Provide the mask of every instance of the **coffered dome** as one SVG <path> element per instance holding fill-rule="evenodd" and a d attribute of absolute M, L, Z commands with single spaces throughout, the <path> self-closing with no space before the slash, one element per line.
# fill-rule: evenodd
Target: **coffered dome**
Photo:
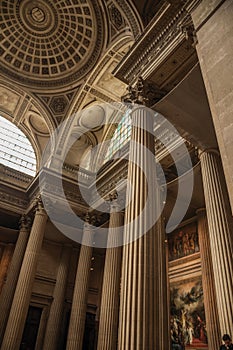
<path fill-rule="evenodd" d="M 26 85 L 33 85 L 37 87 L 54 87 L 65 86 L 80 79 L 94 66 L 101 51 L 103 38 L 102 21 L 103 16 L 98 5 L 97 0 L 24 0 L 6 0 L 1 3 L 2 11 L 1 9 L 0 24 L 1 31 L 0 38 L 0 59 L 3 64 L 2 70 L 12 78 Z"/>

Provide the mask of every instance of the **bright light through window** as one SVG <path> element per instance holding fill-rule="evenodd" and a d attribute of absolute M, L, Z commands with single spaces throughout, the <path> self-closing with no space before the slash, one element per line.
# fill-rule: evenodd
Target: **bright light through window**
<path fill-rule="evenodd" d="M 112 138 L 105 158 L 105 162 L 111 159 L 115 153 L 119 150 L 128 142 L 129 142 L 131 133 L 131 119 L 129 113 L 130 115 L 130 110 L 129 108 L 126 112 L 118 125 Z"/>
<path fill-rule="evenodd" d="M 0 163 L 4 165 L 14 169 L 32 176 L 35 176 L 36 170 L 36 159 L 35 154 L 30 142 L 20 129 L 15 126 L 15 125 L 4 118 L 0 116 Z"/>

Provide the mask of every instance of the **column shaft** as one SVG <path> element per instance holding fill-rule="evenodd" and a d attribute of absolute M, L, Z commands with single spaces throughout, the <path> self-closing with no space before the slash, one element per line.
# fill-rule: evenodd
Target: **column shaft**
<path fill-rule="evenodd" d="M 232 36 L 233 28 L 233 4 L 232 0 L 204 0 L 200 1 L 191 1 L 194 5 L 191 13 L 197 39 L 196 51 L 207 95 L 220 152 L 224 169 L 225 180 L 229 191 L 229 198 L 231 202 L 231 209 L 233 215 L 233 180 L 232 176 L 233 172 L 232 152 L 233 148 L 233 137 L 232 139 L 233 129 L 232 117 L 233 111 L 233 86 L 232 82 L 233 70 L 232 60 L 233 52 Z M 209 136 L 211 132 L 208 128 L 208 141 L 210 141 Z M 213 138 L 211 143 L 214 144 Z"/>
<path fill-rule="evenodd" d="M 37 263 L 42 244 L 46 223 L 47 219 L 47 215 L 42 207 L 42 203 L 39 203 L 35 216 L 33 224 L 27 246 L 21 268 L 15 292 L 7 325 L 3 340 L 1 349 L 14 350 L 19 349 L 21 340 L 30 300 L 31 293 L 35 276 Z"/>
<path fill-rule="evenodd" d="M 221 343 L 221 335 L 220 331 L 218 311 L 216 303 L 216 294 L 214 280 L 214 275 L 213 271 L 211 251 L 210 246 L 210 241 L 208 229 L 208 224 L 205 209 L 201 209 L 197 211 L 198 221 L 198 231 L 200 251 L 201 258 L 202 274 L 202 280 L 204 296 L 204 300 L 206 321 L 207 329 L 208 341 L 208 345 L 210 349 L 217 349 Z"/>
<path fill-rule="evenodd" d="M 226 333 L 233 334 L 233 262 L 232 258 L 233 254 L 232 243 L 232 234 L 230 222 L 231 219 L 228 215 L 229 210 L 227 200 L 226 190 L 224 181 L 222 177 L 222 170 L 219 155 L 215 152 L 208 151 L 210 152 L 203 152 L 200 156 L 203 181 L 204 192 L 206 204 L 206 209 L 209 229 L 210 245 L 213 264 L 213 268 L 216 291 L 220 329 L 222 334 Z"/>
<path fill-rule="evenodd" d="M 167 310 L 167 304 L 161 304 L 161 295 L 166 295 L 166 283 L 162 282 L 161 269 L 159 263 L 159 257 L 162 257 L 161 242 L 161 231 L 155 223 L 158 217 L 160 205 L 158 185 L 156 183 L 156 174 L 154 154 L 154 143 L 153 126 L 154 118 L 153 114 L 144 107 L 140 108 L 136 108 L 132 113 L 132 130 L 129 154 L 129 159 L 128 182 L 130 185 L 127 190 L 127 197 L 126 201 L 128 205 L 126 209 L 124 237 L 125 241 L 123 249 L 120 312 L 118 350 L 159 350 L 169 348 L 163 344 L 168 341 L 168 330 L 162 329 L 164 325 L 160 323 L 161 311 L 163 307 Z"/>
<path fill-rule="evenodd" d="M 114 246 L 114 248 L 107 248 L 106 252 L 104 274 L 103 281 L 101 305 L 99 322 L 98 345 L 97 350 L 116 350 L 117 344 L 117 336 L 119 312 L 119 301 L 121 269 L 122 247 L 117 245 L 120 244 L 121 231 L 123 228 L 123 213 L 121 213 L 119 207 L 115 199 L 111 205 L 111 209 L 109 225 L 109 233 L 108 242 L 110 246 Z"/>
<path fill-rule="evenodd" d="M 87 301 L 89 281 L 91 264 L 92 253 L 93 249 L 92 246 L 93 234 L 88 223 L 85 223 L 84 228 L 85 242 L 90 244 L 90 246 L 83 245 L 81 246 L 78 264 L 75 282 L 72 304 L 69 326 L 67 342 L 66 346 L 66 350 L 82 350 L 83 339 L 85 327 L 86 312 L 87 306 Z"/>
<path fill-rule="evenodd" d="M 5 246 L 1 260 L 0 267 L 0 295 L 2 290 L 2 289 L 5 282 L 6 277 L 12 254 L 13 253 L 14 245 L 10 243 L 9 243 Z"/>
<path fill-rule="evenodd" d="M 48 320 L 46 330 L 44 341 L 43 350 L 58 350 L 59 334 L 63 315 L 64 301 L 65 296 L 67 281 L 67 277 L 68 277 L 71 248 L 67 246 L 65 246 L 62 251 L 62 253 L 57 275 L 56 283 L 53 295 L 53 301 L 51 306 Z"/>
<path fill-rule="evenodd" d="M 158 330 L 157 335 L 160 339 L 157 339 L 157 349 L 168 349 L 170 340 L 168 335 L 169 333 L 170 326 L 168 306 L 169 305 L 168 300 L 169 300 L 168 295 L 168 270 L 166 252 L 166 238 L 164 222 L 161 216 L 157 221 L 156 225 L 158 237 L 157 242 L 157 253 L 158 275 L 159 285 L 158 298 L 159 302 L 157 307 L 158 307 L 157 315 L 159 315 L 158 322 Z"/>
<path fill-rule="evenodd" d="M 29 235 L 30 226 L 29 225 L 29 219 L 23 216 L 21 220 L 21 226 L 16 244 L 11 262 L 7 276 L 7 279 L 2 291 L 0 301 L 0 315 L 1 313 L 0 322 L 0 344 L 1 344 L 5 330 L 11 306 L 13 299 L 16 286 L 23 259 Z"/>

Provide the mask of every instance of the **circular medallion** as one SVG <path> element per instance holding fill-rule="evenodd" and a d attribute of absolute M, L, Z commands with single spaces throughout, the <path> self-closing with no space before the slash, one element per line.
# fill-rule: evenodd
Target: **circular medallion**
<path fill-rule="evenodd" d="M 49 131 L 47 126 L 42 117 L 38 114 L 31 114 L 29 118 L 30 123 L 33 128 L 36 132 L 41 134 L 44 135 L 49 134 Z"/>
<path fill-rule="evenodd" d="M 16 6 L 16 12 L 19 21 L 23 28 L 29 33 L 34 36 L 36 35 L 40 37 L 54 33 L 56 29 L 55 25 L 58 24 L 58 18 L 56 8 L 51 4 L 47 3 L 42 0 L 35 1 L 27 0 L 22 0 L 17 8 Z"/>
<path fill-rule="evenodd" d="M 81 115 L 79 123 L 82 126 L 89 129 L 95 129 L 101 127 L 102 127 L 105 117 L 105 113 L 104 109 L 100 106 L 96 105 L 93 106 L 88 108 L 83 111 Z"/>
<path fill-rule="evenodd" d="M 45 15 L 44 11 L 40 8 L 38 7 L 34 7 L 31 12 L 31 16 L 34 21 L 38 23 L 40 23 L 44 21 L 45 19 Z"/>

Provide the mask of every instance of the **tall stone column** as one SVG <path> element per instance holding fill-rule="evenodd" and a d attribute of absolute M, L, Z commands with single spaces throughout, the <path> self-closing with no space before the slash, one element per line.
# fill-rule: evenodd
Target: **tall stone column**
<path fill-rule="evenodd" d="M 53 295 L 53 301 L 51 306 L 48 320 L 44 340 L 43 350 L 58 350 L 59 334 L 63 315 L 64 301 L 67 283 L 67 279 L 69 270 L 69 265 L 71 253 L 71 246 L 64 246 L 62 253 L 57 275 L 56 283 Z"/>
<path fill-rule="evenodd" d="M 20 222 L 20 228 L 16 244 L 13 255 L 7 275 L 7 279 L 2 291 L 0 299 L 0 344 L 1 344 L 5 330 L 11 306 L 13 299 L 16 286 L 21 267 L 22 262 L 28 240 L 30 229 L 30 218 L 23 215 Z"/>
<path fill-rule="evenodd" d="M 232 227 L 230 223 L 232 219 L 229 215 L 229 204 L 227 198 L 227 193 L 223 177 L 222 169 L 219 154 L 214 150 L 211 150 L 200 153 L 201 167 L 203 180 L 203 184 L 206 206 L 206 210 L 208 222 L 211 253 L 212 257 L 214 278 L 215 282 L 218 311 L 221 334 L 228 333 L 233 335 L 233 262 Z"/>
<path fill-rule="evenodd" d="M 142 106 L 133 109 L 132 113 L 132 126 L 129 156 L 128 183 L 131 185 L 127 188 L 126 201 L 127 205 L 126 210 L 124 227 L 124 238 L 120 303 L 119 335 L 118 350 L 154 350 L 167 349 L 169 334 L 167 325 L 164 326 L 165 322 L 160 322 L 161 316 L 167 312 L 167 303 L 163 303 L 161 299 L 161 295 L 167 295 L 166 288 L 166 279 L 161 275 L 162 269 L 158 262 L 162 259 L 164 249 L 161 249 L 161 245 L 162 239 L 161 235 L 162 231 L 159 227 L 159 223 L 155 224 L 156 220 L 159 216 L 160 200 L 158 185 L 156 183 L 156 177 L 154 151 L 154 139 L 153 130 L 154 116 L 151 111 Z"/>
<path fill-rule="evenodd" d="M 82 245 L 80 251 L 79 259 L 77 269 L 74 290 L 72 304 L 69 326 L 66 348 L 66 350 L 82 350 L 83 339 L 84 335 L 87 304 L 88 289 L 90 273 L 92 253 L 93 251 L 92 245 L 93 237 L 93 233 L 90 226 L 88 220 L 84 225 L 83 237 L 85 234 L 85 241 L 89 245 Z"/>
<path fill-rule="evenodd" d="M 106 252 L 103 282 L 99 324 L 98 341 L 98 350 L 116 350 L 117 346 L 118 320 L 119 318 L 120 279 L 121 275 L 121 271 L 122 249 L 120 239 L 122 233 L 124 218 L 119 206 L 115 197 L 111 202 L 108 243 L 111 248 L 107 247 Z"/>
<path fill-rule="evenodd" d="M 164 218 L 160 217 L 157 221 L 155 228 L 156 235 L 158 235 L 156 242 L 157 252 L 156 251 L 158 268 L 157 275 L 157 280 L 159 284 L 158 289 L 158 298 L 159 302 L 156 306 L 158 309 L 155 311 L 157 316 L 159 314 L 157 336 L 160 338 L 156 340 L 158 345 L 159 343 L 158 349 L 169 349 L 170 337 L 167 335 L 170 335 L 170 330 L 169 307 L 169 299 L 168 288 L 169 282 L 168 273 L 167 254 L 166 249 L 167 249 Z"/>
<path fill-rule="evenodd" d="M 214 275 L 212 263 L 212 259 L 210 245 L 210 239 L 209 235 L 208 224 L 206 215 L 206 211 L 204 208 L 197 210 L 198 224 L 198 230 L 200 253 L 201 258 L 202 274 L 202 280 L 204 296 L 204 300 L 206 321 L 207 329 L 208 341 L 208 345 L 210 349 L 218 349 L 221 342 L 221 337 L 219 321 L 218 310 L 216 303 L 216 295 L 214 279 Z"/>
<path fill-rule="evenodd" d="M 0 267 L 0 295 L 2 290 L 5 280 L 10 262 L 13 253 L 14 245 L 15 244 L 9 243 L 5 246 L 1 260 Z"/>
<path fill-rule="evenodd" d="M 20 272 L 14 296 L 3 340 L 1 349 L 14 350 L 19 349 L 28 310 L 34 280 L 35 276 L 37 263 L 42 244 L 46 223 L 47 219 L 47 215 L 44 210 L 41 200 L 39 198 L 35 216 L 29 238 L 25 253 Z"/>
<path fill-rule="evenodd" d="M 232 160 L 233 142 L 232 136 L 233 132 L 232 114 L 233 112 L 233 85 L 232 83 L 233 69 L 232 59 L 233 55 L 233 40 L 232 36 L 233 28 L 233 4 L 232 0 L 203 0 L 201 1 L 192 1 L 193 5 L 189 10 L 191 14 L 194 25 L 197 38 L 197 42 L 196 49 L 210 107 L 221 156 L 228 189 L 232 212 L 233 214 L 233 164 Z"/>

